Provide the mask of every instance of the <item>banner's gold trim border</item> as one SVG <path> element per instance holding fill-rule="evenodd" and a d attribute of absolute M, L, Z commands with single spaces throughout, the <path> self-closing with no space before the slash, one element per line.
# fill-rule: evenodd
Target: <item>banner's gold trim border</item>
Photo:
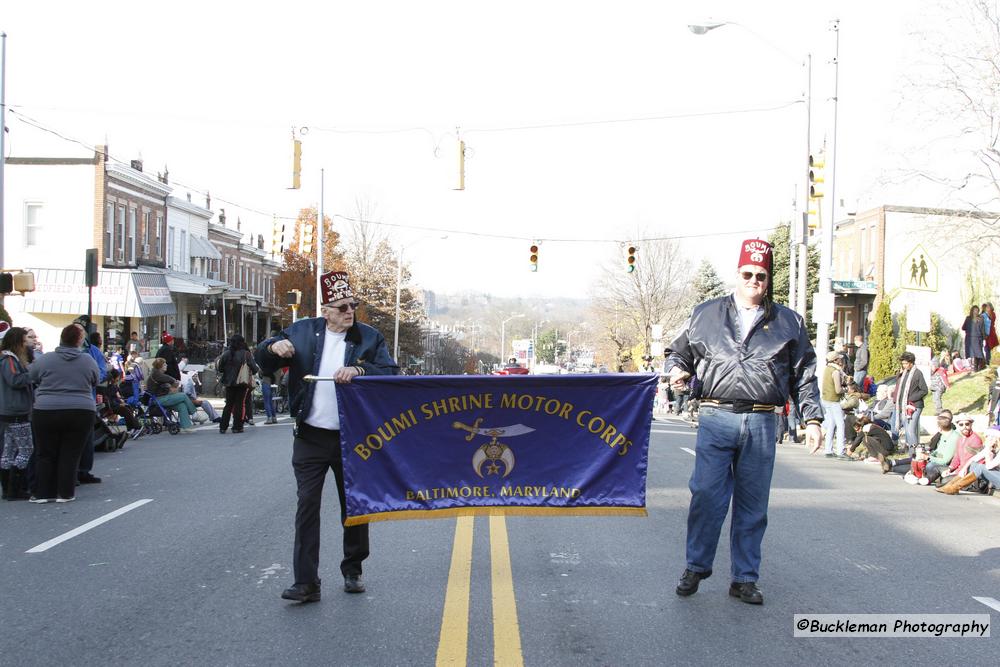
<path fill-rule="evenodd" d="M 648 515 L 645 507 L 542 507 L 496 506 L 492 507 L 476 507 L 446 508 L 430 510 L 402 510 L 377 513 L 348 517 L 343 525 L 351 526 L 383 521 L 449 518 L 463 516 L 544 516 L 553 515 L 600 516 L 631 516 L 644 517 Z"/>

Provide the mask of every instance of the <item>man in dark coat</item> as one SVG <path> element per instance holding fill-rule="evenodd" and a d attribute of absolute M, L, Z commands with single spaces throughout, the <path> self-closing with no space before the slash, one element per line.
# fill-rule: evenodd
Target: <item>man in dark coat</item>
<path fill-rule="evenodd" d="M 179 381 L 181 377 L 179 365 L 179 356 L 174 344 L 174 336 L 165 333 L 162 337 L 163 344 L 158 348 L 156 357 L 166 360 L 166 374 Z"/>
<path fill-rule="evenodd" d="M 320 513 L 323 486 L 328 469 L 333 469 L 340 503 L 342 525 L 346 516 L 338 405 L 334 382 L 347 383 L 362 375 L 396 375 L 399 369 L 389 354 L 384 336 L 372 327 L 355 321 L 357 305 L 345 272 L 328 272 L 321 277 L 322 297 L 321 317 L 300 320 L 258 346 L 258 360 L 262 375 L 269 375 L 287 366 L 290 410 L 296 424 L 292 461 L 298 491 L 293 560 L 295 583 L 282 593 L 282 598 L 300 602 L 319 601 L 321 594 L 319 568 L 320 534 Z M 345 592 L 360 593 L 366 591 L 362 577 L 362 562 L 369 554 L 368 524 L 343 528 L 344 557 L 341 563 Z M 304 382 L 306 374 L 335 381 Z"/>
<path fill-rule="evenodd" d="M 687 527 L 687 564 L 675 593 L 685 597 L 697 592 L 700 581 L 710 577 L 722 526 L 732 500 L 731 537 L 731 583 L 728 594 L 750 604 L 763 604 L 763 595 L 757 585 L 775 450 L 775 409 L 791 398 L 806 426 L 806 444 L 819 443 L 822 414 L 815 372 L 817 356 L 810 342 L 801 315 L 772 301 L 772 247 L 767 242 L 754 239 L 742 243 L 735 293 L 697 305 L 679 336 L 668 347 L 665 368 L 676 391 L 681 391 L 692 374 L 701 382 L 699 417 L 695 464 L 689 487 L 692 494 Z"/>

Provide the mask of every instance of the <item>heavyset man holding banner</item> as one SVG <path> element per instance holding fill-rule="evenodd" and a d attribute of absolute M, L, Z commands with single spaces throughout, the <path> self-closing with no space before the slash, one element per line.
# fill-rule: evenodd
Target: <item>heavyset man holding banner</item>
<path fill-rule="evenodd" d="M 295 582 L 281 597 L 305 603 L 321 599 L 318 566 L 321 493 L 328 468 L 334 469 L 344 528 L 344 557 L 341 566 L 347 592 L 364 592 L 360 565 L 368 554 L 368 522 L 481 514 L 582 514 L 644 516 L 649 437 L 657 380 L 656 375 L 391 377 L 399 372 L 379 331 L 353 320 L 357 306 L 345 272 L 322 275 L 322 317 L 301 320 L 260 345 L 257 358 L 264 374 L 288 365 L 291 413 L 297 419 L 292 461 L 298 487 L 294 557 Z M 757 240 L 744 243 L 737 294 L 698 305 L 686 327 L 667 352 L 667 368 L 677 389 L 695 372 L 704 386 L 688 525 L 687 566 L 676 593 L 690 596 L 710 574 L 721 527 L 732 499 L 732 596 L 760 605 L 763 597 L 756 586 L 774 455 L 775 408 L 792 396 L 807 423 L 807 438 L 818 439 L 821 416 L 815 374 L 815 354 L 800 316 L 770 300 L 771 247 Z"/>

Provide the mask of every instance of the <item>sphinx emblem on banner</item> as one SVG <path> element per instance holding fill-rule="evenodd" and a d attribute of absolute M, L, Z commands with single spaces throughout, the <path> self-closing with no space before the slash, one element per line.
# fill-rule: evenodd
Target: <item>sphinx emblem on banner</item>
<path fill-rule="evenodd" d="M 515 458 L 512 449 L 507 445 L 497 441 L 501 437 L 512 437 L 529 433 L 536 429 L 520 424 L 501 427 L 481 427 L 482 418 L 477 418 L 471 426 L 457 421 L 453 423 L 453 428 L 469 432 L 465 440 L 471 442 L 478 435 L 489 437 L 489 441 L 477 449 L 473 455 L 472 464 L 473 469 L 480 478 L 484 478 L 483 465 L 487 464 L 486 475 L 500 474 L 500 464 L 504 464 L 502 478 L 509 476 L 515 465 Z"/>

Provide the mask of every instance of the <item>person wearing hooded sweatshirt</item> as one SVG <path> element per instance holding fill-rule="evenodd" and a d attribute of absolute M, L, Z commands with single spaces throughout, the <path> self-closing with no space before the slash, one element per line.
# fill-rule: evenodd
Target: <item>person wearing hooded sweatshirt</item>
<path fill-rule="evenodd" d="M 35 387 L 35 401 L 31 421 L 36 443 L 36 483 L 35 494 L 29 501 L 36 503 L 75 501 L 75 490 L 79 460 L 88 439 L 92 438 L 96 409 L 94 391 L 100 379 L 99 369 L 93 358 L 79 347 L 84 340 L 84 330 L 74 323 L 62 329 L 59 347 L 35 360 L 29 368 L 29 376 Z"/>
<path fill-rule="evenodd" d="M 0 457 L 0 484 L 3 498 L 11 501 L 29 498 L 28 469 L 32 460 L 33 446 L 30 424 L 30 416 L 33 398 L 31 384 L 27 369 L 30 363 L 34 341 L 30 340 L 26 328 L 12 327 L 4 333 L 0 347 L 0 447 L 4 451 Z"/>

